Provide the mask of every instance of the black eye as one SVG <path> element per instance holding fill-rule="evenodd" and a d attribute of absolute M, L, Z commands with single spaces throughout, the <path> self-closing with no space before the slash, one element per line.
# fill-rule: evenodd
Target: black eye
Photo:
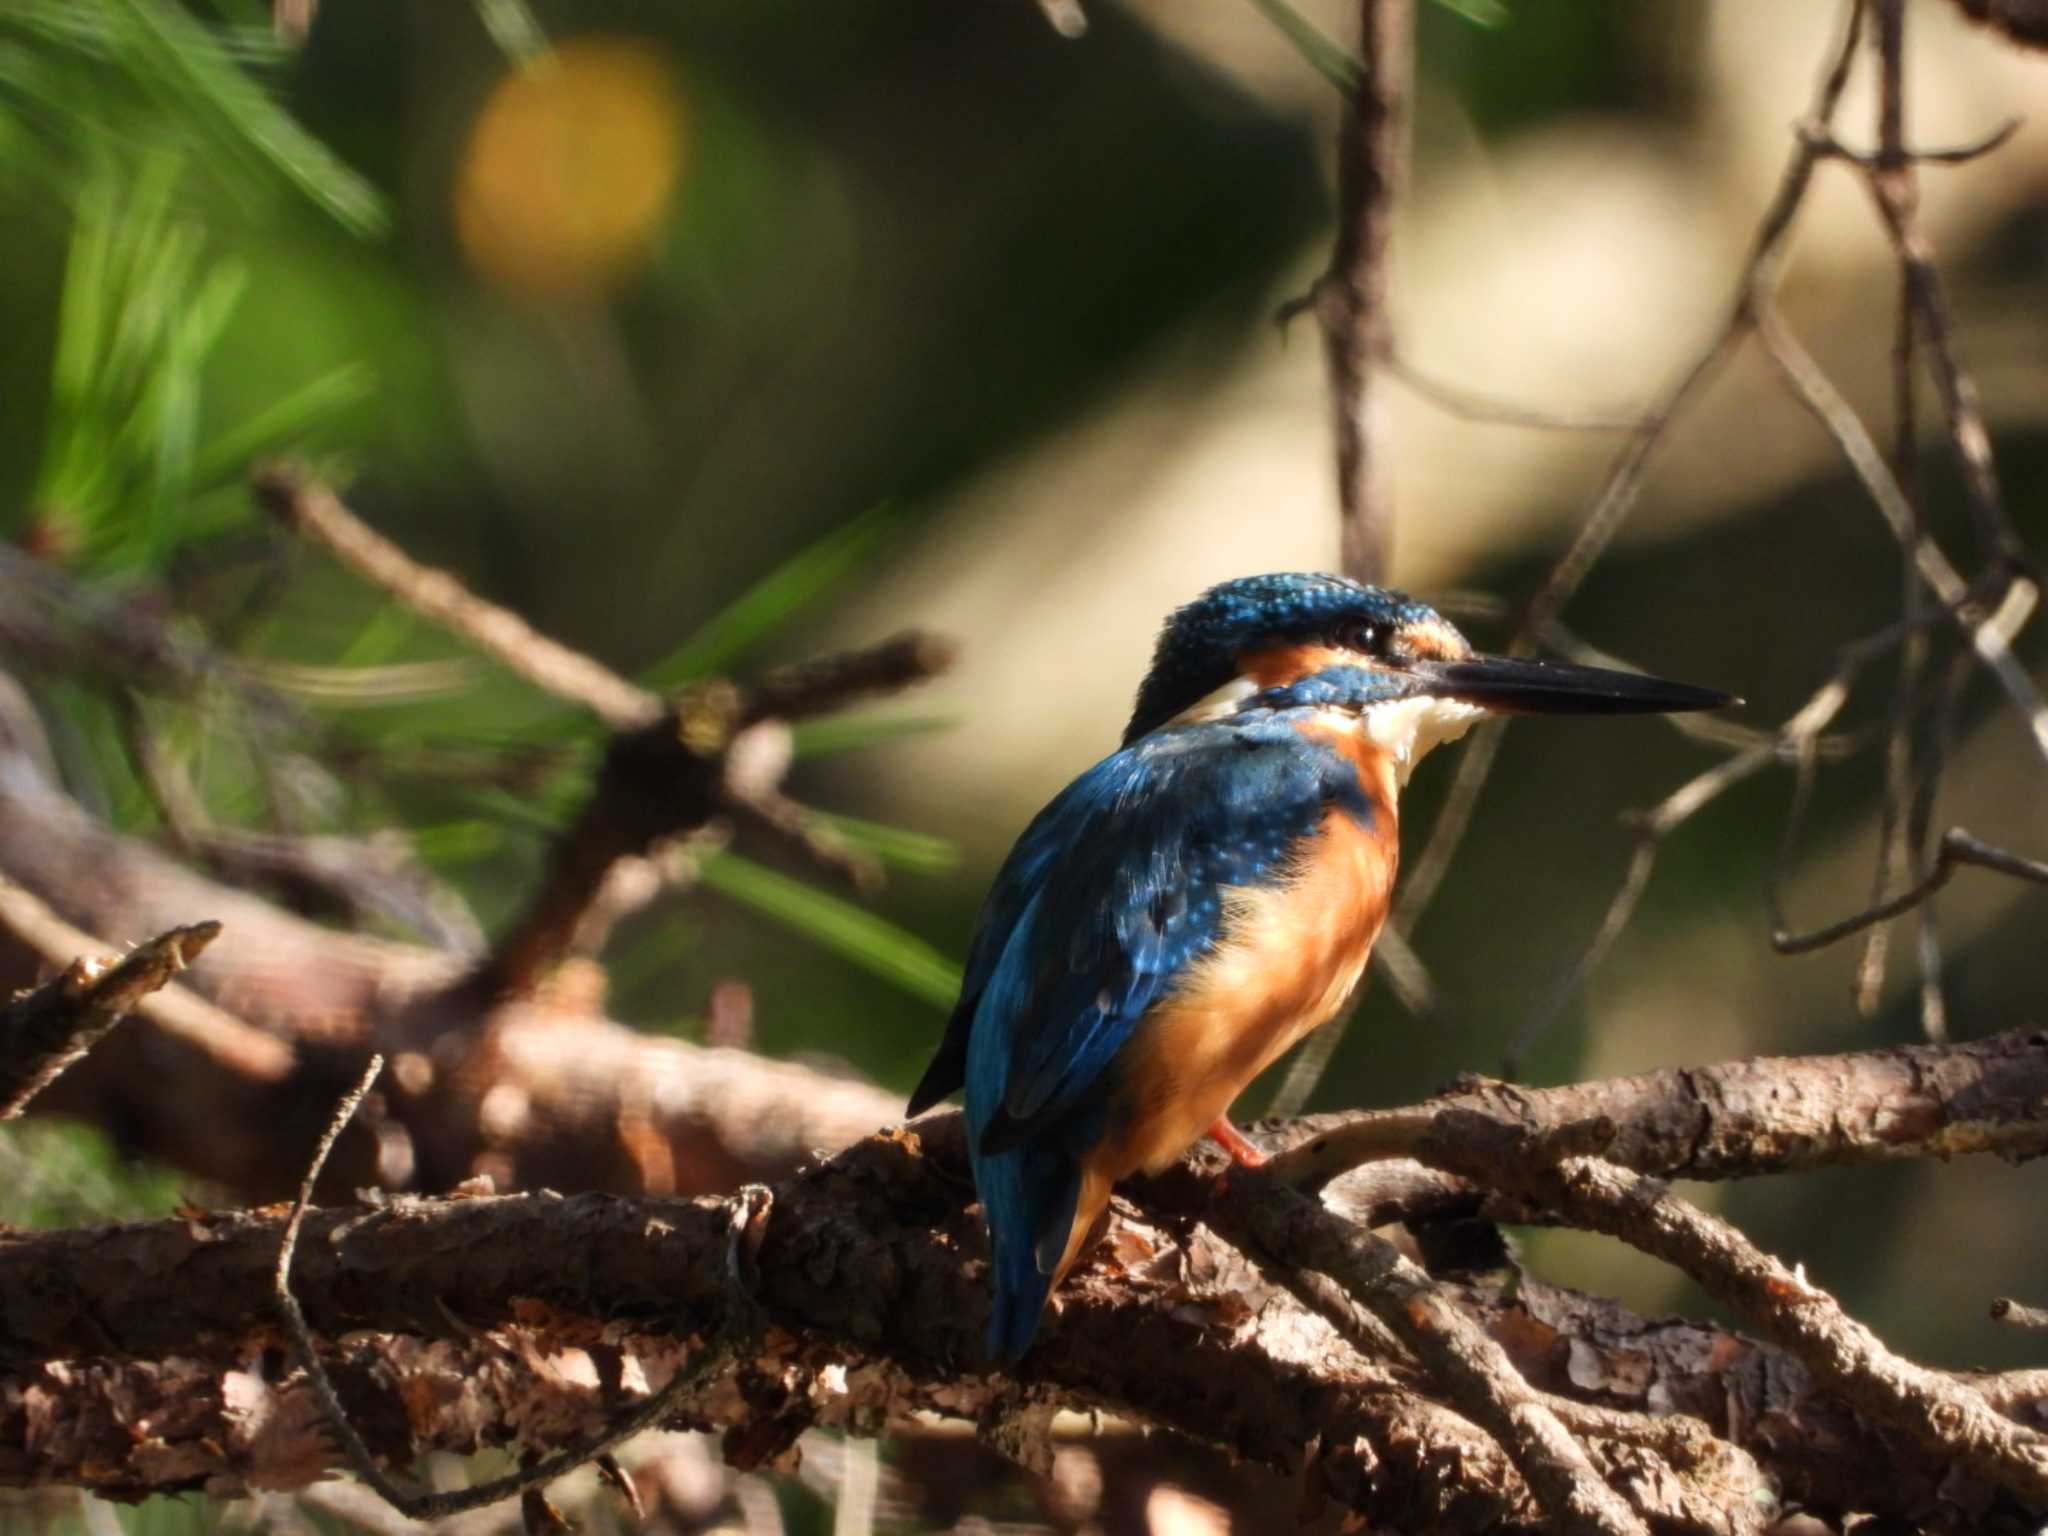
<path fill-rule="evenodd" d="M 1342 648 L 1372 655 L 1383 655 L 1387 636 L 1384 628 L 1368 621 L 1348 621 L 1338 629 L 1335 638 Z"/>

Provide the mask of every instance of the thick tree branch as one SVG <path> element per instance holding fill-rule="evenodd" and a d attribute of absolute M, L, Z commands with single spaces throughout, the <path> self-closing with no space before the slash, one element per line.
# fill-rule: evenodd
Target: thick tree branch
<path fill-rule="evenodd" d="M 234 937 L 201 955 L 179 988 L 158 995 L 45 1097 L 44 1106 L 116 1129 L 128 1146 L 260 1199 L 287 1193 L 335 1099 L 375 1050 L 392 1058 L 389 1079 L 337 1153 L 335 1187 L 447 1188 L 480 1171 L 511 1187 L 594 1187 L 654 1193 L 709 1191 L 784 1176 L 816 1148 L 839 1148 L 898 1114 L 901 1101 L 868 1085 L 794 1064 L 642 1034 L 610 1020 L 563 988 L 488 1009 L 462 996 L 459 958 L 323 928 L 191 871 L 143 842 L 113 833 L 44 779 L 28 753 L 0 750 L 0 866 L 76 929 L 62 960 L 109 938 L 160 932 L 208 912 Z M 40 948 L 11 962 L 24 979 L 49 957 Z M 487 1019 L 492 1033 L 487 1060 L 471 1050 Z M 156 1006 L 175 997 L 189 1008 L 160 1014 Z"/>
<path fill-rule="evenodd" d="M 1911 1045 L 1832 1055 L 1764 1057 L 1544 1088 L 1473 1079 L 1418 1107 L 1312 1119 L 1312 1134 L 1268 1165 L 1273 1178 L 1309 1190 L 1367 1162 L 1403 1157 L 1464 1172 L 1483 1155 L 1486 1167 L 1505 1172 L 1520 1163 L 1541 1166 L 1590 1151 L 1613 1165 L 1659 1177 L 1711 1180 L 1748 1177 L 1816 1167 L 1986 1152 L 2016 1159 L 2048 1153 L 2048 1030 L 2015 1030 L 1959 1045 Z"/>
<path fill-rule="evenodd" d="M 987 1373 L 978 1342 L 987 1307 L 983 1233 L 966 1200 L 955 1116 L 871 1139 L 764 1195 L 689 1202 L 546 1195 L 415 1201 L 310 1215 L 292 1279 L 352 1419 L 381 1458 L 511 1439 L 538 1450 L 590 1433 L 672 1379 L 704 1339 L 734 1327 L 756 1341 L 678 1399 L 679 1421 L 726 1430 L 729 1456 L 757 1464 L 815 1421 L 871 1432 L 922 1411 L 1008 1424 L 1032 1407 L 1092 1407 L 1179 1431 L 1265 1465 L 1306 1473 L 1310 1489 L 1394 1530 L 1530 1529 L 1540 1517 L 1527 1489 L 1489 1438 L 1432 1399 L 1427 1377 L 1400 1356 L 1369 1356 L 1259 1275 L 1203 1225 L 1124 1212 L 1104 1249 L 1064 1287 L 1043 1336 L 1014 1379 Z M 335 1465 L 301 1376 L 279 1365 L 268 1302 L 283 1213 L 272 1210 L 0 1239 L 0 1449 L 0 1482 L 69 1478 L 123 1494 L 182 1487 L 299 1486 Z M 1942 1441 L 1882 1427 L 1775 1348 L 1697 1324 L 1634 1320 L 1619 1308 L 1511 1274 L 1444 1278 L 1445 1297 L 1482 1325 L 1638 1515 L 1662 1531 L 1746 1529 L 1704 1515 L 1743 1475 L 1664 1413 L 1677 1409 L 1752 1457 L 1785 1499 L 1910 1517 L 1947 1498 L 1989 1513 L 2025 1508 Z M 2037 1413 L 2041 1382 L 2003 1389 L 2001 1412 Z M 1866 1470 L 1881 1455 L 1894 1474 L 1875 1487 Z M 1207 1166 L 1181 1173 L 1189 1188 L 1212 1184 Z"/>
<path fill-rule="evenodd" d="M 1755 1248 L 1737 1229 L 1674 1195 L 1659 1182 L 1590 1158 L 1574 1158 L 1528 1179 L 1525 1186 L 1543 1205 L 1574 1226 L 1606 1233 L 1671 1262 L 1798 1357 L 1819 1380 L 1871 1419 L 1917 1440 L 1944 1445 L 1970 1471 L 2038 1508 L 2048 1509 L 2048 1434 L 2021 1427 L 1996 1411 L 1975 1389 L 1893 1355 L 1871 1331 L 1845 1314 L 1831 1296 L 1808 1283 L 1800 1273 Z"/>
<path fill-rule="evenodd" d="M 1225 1233 L 1249 1235 L 1253 1250 L 1282 1272 L 1304 1267 L 1330 1276 L 1367 1307 L 1422 1364 L 1452 1405 L 1497 1439 L 1529 1485 L 1547 1521 L 1567 1536 L 1648 1536 L 1640 1517 L 1606 1485 L 1588 1453 L 1516 1371 L 1505 1350 L 1389 1241 L 1343 1219 L 1307 1197 L 1247 1179 L 1251 1191 L 1232 1200 L 1227 1190 L 1217 1216 Z M 1303 1290 L 1304 1299 L 1328 1317 L 1331 1302 L 1317 1290 Z"/>

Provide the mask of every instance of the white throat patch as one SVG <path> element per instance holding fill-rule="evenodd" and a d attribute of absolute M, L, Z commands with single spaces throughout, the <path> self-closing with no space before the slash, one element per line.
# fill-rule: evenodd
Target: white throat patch
<path fill-rule="evenodd" d="M 1400 786 L 1405 787 L 1414 766 L 1435 746 L 1458 739 L 1486 712 L 1482 707 L 1447 698 L 1417 696 L 1370 706 L 1360 713 L 1330 710 L 1323 714 L 1347 733 L 1360 731 L 1391 759 Z M 1165 723 L 1169 726 L 1206 723 L 1235 716 L 1242 704 L 1262 690 L 1254 679 L 1240 675 L 1211 692 Z"/>
<path fill-rule="evenodd" d="M 1399 782 L 1404 788 L 1416 763 L 1436 746 L 1459 739 L 1486 712 L 1481 706 L 1443 697 L 1418 696 L 1370 706 L 1362 713 L 1361 724 L 1366 735 L 1391 758 Z"/>

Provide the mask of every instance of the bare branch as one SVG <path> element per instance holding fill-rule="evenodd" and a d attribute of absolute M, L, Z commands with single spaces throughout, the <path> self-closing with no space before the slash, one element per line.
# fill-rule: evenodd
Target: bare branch
<path fill-rule="evenodd" d="M 1759 313 L 1759 333 L 1767 351 L 1801 400 L 1831 433 L 1896 538 L 1906 547 L 1923 581 L 1963 629 L 1973 647 L 2022 715 L 2038 749 L 2048 757 L 2048 704 L 2011 651 L 2010 635 L 2030 614 L 2038 597 L 2038 586 L 2028 577 L 2015 573 L 2004 583 L 1999 603 L 2006 617 L 1996 625 L 1987 620 L 1979 596 L 1926 534 L 1913 537 L 1918 521 L 1865 426 L 1812 358 L 1771 310 Z"/>
<path fill-rule="evenodd" d="M 1932 246 L 1919 219 L 1913 161 L 1898 152 L 1901 134 L 1888 126 L 1876 165 L 1862 168 L 1895 249 L 1908 295 L 1928 348 L 1929 362 L 1945 409 L 1951 444 L 1964 473 L 1981 540 L 1995 562 L 2019 568 L 2027 563 L 2024 546 L 2006 513 L 1975 383 L 1956 359 L 1950 320 Z M 1888 123 L 1903 117 L 1904 0 L 1874 0 L 1880 68 L 1881 111 Z"/>
<path fill-rule="evenodd" d="M 720 680 L 686 691 L 647 724 L 613 735 L 586 803 L 557 840 L 541 888 L 464 985 L 471 996 L 483 1000 L 529 994 L 571 953 L 619 860 L 646 857 L 659 846 L 702 832 L 737 812 L 792 838 L 825 867 L 870 883 L 876 871 L 820 829 L 807 811 L 786 798 L 779 787 L 791 759 L 787 722 L 839 709 L 864 697 L 924 682 L 951 663 L 955 651 L 949 641 L 920 632 L 906 632 L 876 645 L 774 672 L 749 689 Z"/>
<path fill-rule="evenodd" d="M 2001 1416 L 1977 1391 L 1891 1353 L 1871 1330 L 1846 1315 L 1832 1297 L 1749 1242 L 1739 1230 L 1670 1193 L 1661 1183 L 1592 1158 L 1575 1158 L 1526 1181 L 1534 1197 L 1570 1224 L 1614 1236 L 1683 1270 L 1705 1289 L 1796 1355 L 1818 1379 L 1869 1416 L 1949 1455 L 1981 1476 L 2032 1504 L 2048 1504 L 2048 1437 Z"/>
<path fill-rule="evenodd" d="M 361 576 L 425 618 L 451 631 L 542 691 L 588 709 L 617 731 L 645 726 L 661 712 L 660 697 L 629 682 L 596 661 L 533 629 L 522 617 L 473 593 L 452 573 L 419 564 L 395 544 L 363 523 L 327 486 L 290 467 L 277 467 L 260 474 L 253 486 L 258 501 L 273 517 L 319 542 Z"/>
<path fill-rule="evenodd" d="M 959 1117 L 942 1115 L 871 1139 L 760 1197 L 685 1202 L 546 1195 L 398 1201 L 367 1211 L 308 1211 L 292 1286 L 322 1344 L 322 1360 L 380 1462 L 400 1466 L 433 1447 L 468 1448 L 484 1436 L 541 1449 L 574 1442 L 705 1353 L 682 1342 L 740 1325 L 749 1342 L 674 1405 L 679 1421 L 729 1429 L 729 1455 L 773 1457 L 812 1421 L 869 1431 L 928 1412 L 970 1417 L 1015 1412 L 1019 1392 L 1038 1404 L 1101 1408 L 1278 1467 L 1381 1528 L 1440 1530 L 1454 1521 L 1526 1531 L 1541 1523 L 1529 1491 L 1491 1440 L 1431 1397 L 1428 1382 L 1402 1355 L 1359 1355 L 1339 1340 L 1372 1343 L 1265 1283 L 1236 1251 L 1185 1213 L 1231 1221 L 1262 1200 L 1256 1181 L 1234 1179 L 1218 1202 L 1215 1159 L 1194 1159 L 1143 1188 L 1178 1215 L 1160 1221 L 1123 1209 L 1103 1256 L 1071 1277 L 1018 1379 L 989 1373 L 978 1346 L 987 1304 L 982 1223 L 966 1202 Z M 0 1484 L 62 1477 L 128 1493 L 265 1478 L 265 1486 L 298 1487 L 335 1463 L 302 1373 L 256 1377 L 285 1212 L 274 1209 L 60 1233 L 0 1233 Z M 1510 1354 L 1513 1369 L 1639 1516 L 1661 1531 L 1724 1532 L 1760 1470 L 1782 1499 L 1908 1517 L 1937 1497 L 1994 1504 L 2001 1497 L 1950 1442 L 1882 1432 L 1777 1349 L 1702 1324 L 1642 1319 L 1523 1275 L 1433 1283 Z M 2048 1392 L 2032 1377 L 1936 1379 L 2026 1418 Z M 1893 1474 L 1876 1484 L 1867 1469 L 1880 1455 Z M 39 1460 L 20 1457 L 31 1423 Z M 148 1414 L 144 1440 L 121 1429 Z M 1714 1450 L 1709 1433 L 1754 1458 Z M 1663 1414 L 1697 1417 L 1697 1435 Z"/>
<path fill-rule="evenodd" d="M 1246 1176 L 1242 1193 L 1226 1192 L 1213 1215 L 1227 1232 L 1249 1235 L 1263 1261 L 1283 1274 L 1305 1267 L 1329 1275 L 1373 1311 L 1383 1325 L 1418 1358 L 1452 1404 L 1499 1441 L 1530 1486 L 1548 1521 L 1574 1536 L 1620 1536 L 1648 1531 L 1639 1516 L 1603 1481 L 1583 1447 L 1523 1380 L 1503 1349 L 1441 1292 L 1427 1274 L 1386 1240 L 1351 1224 L 1309 1199 L 1262 1179 Z"/>
<path fill-rule="evenodd" d="M 287 1197 L 335 1096 L 375 1050 L 393 1063 L 364 1120 L 377 1134 L 336 1154 L 353 1185 L 445 1188 L 486 1170 L 505 1188 L 572 1185 L 643 1193 L 706 1192 L 784 1176 L 816 1148 L 842 1146 L 899 1113 L 901 1100 L 866 1083 L 804 1066 L 639 1032 L 603 1016 L 601 995 L 557 987 L 519 1003 L 486 1006 L 458 992 L 462 963 L 442 953 L 325 928 L 190 870 L 144 842 L 108 830 L 0 740 L 0 864 L 23 888 L 0 886 L 0 922 L 51 965 L 110 947 L 95 935 L 161 931 L 195 910 L 221 918 L 234 940 L 213 945 L 181 982 L 144 1001 L 136 1019 L 54 1087 L 42 1107 L 119 1127 L 124 1145 L 257 1199 Z"/>
<path fill-rule="evenodd" d="M 1989 869 L 2021 879 L 2048 884 L 2048 863 L 2029 859 L 1987 844 L 1959 828 L 1952 828 L 1941 838 L 1933 868 L 1915 884 L 1894 897 L 1818 929 L 1801 933 L 1775 927 L 1772 936 L 1772 946 L 1782 954 L 1808 953 L 1915 908 L 1948 882 L 1958 867 L 1966 865 Z"/>
<path fill-rule="evenodd" d="M 1452 416 L 1477 423 L 1553 431 L 1605 433 L 1635 431 L 1642 423 L 1633 415 L 1588 413 L 1582 414 L 1555 412 L 1499 399 L 1435 378 L 1391 347 L 1378 361 L 1381 367 L 1417 395 Z"/>
<path fill-rule="evenodd" d="M 1358 0 L 1361 66 L 1355 85 L 1346 92 L 1338 145 L 1338 213 L 1336 245 L 1328 272 L 1318 281 L 1306 307 L 1318 317 L 1324 340 L 1335 442 L 1343 572 L 1365 582 L 1384 582 L 1390 567 L 1393 527 L 1382 419 L 1387 408 L 1374 390 L 1375 361 L 1387 353 L 1391 334 L 1389 251 L 1394 209 L 1406 175 L 1414 38 L 1413 0 Z"/>
<path fill-rule="evenodd" d="M 86 957 L 74 958 L 59 977 L 39 988 L 18 995 L 0 1006 L 0 1122 L 19 1117 L 38 1094 L 95 1047 L 145 996 L 166 986 L 222 931 L 220 923 L 208 921 L 172 929 L 142 944 L 115 963 Z M 21 904 L 19 890 L 0 886 L 0 921 L 12 918 Z"/>
<path fill-rule="evenodd" d="M 332 1148 L 356 1113 L 383 1068 L 383 1057 L 373 1055 L 360 1082 L 341 1100 L 314 1154 L 282 1233 L 276 1264 L 274 1294 L 291 1334 L 300 1361 L 331 1430 L 343 1446 L 357 1474 L 397 1511 L 416 1521 L 439 1519 L 516 1496 L 534 1500 L 544 1485 L 594 1459 L 656 1422 L 711 1363 L 713 1351 L 700 1350 L 690 1368 L 675 1371 L 668 1384 L 600 1433 L 501 1478 L 454 1492 L 406 1493 L 388 1479 L 346 1411 L 322 1363 L 319 1350 L 290 1284 L 290 1272 L 301 1228 L 317 1182 Z M 530 1529 L 534 1512 L 530 1502 L 526 1510 Z"/>
<path fill-rule="evenodd" d="M 2024 126 L 2025 118 L 2013 117 L 1977 138 L 1958 145 L 1934 149 L 1901 148 L 1895 153 L 1898 162 L 1912 164 L 1960 165 L 1988 154 L 2003 146 Z M 1865 169 L 1878 169 L 1894 156 L 1891 150 L 1859 151 L 1846 146 L 1835 136 L 1811 124 L 1800 124 L 1797 131 L 1816 153 L 1826 158 L 1843 160 Z"/>
<path fill-rule="evenodd" d="M 1480 1080 L 1417 1107 L 1313 1119 L 1301 1144 L 1274 1157 L 1268 1169 L 1276 1181 L 1311 1190 L 1370 1160 L 1404 1157 L 1452 1168 L 1459 1147 L 1487 1149 L 1491 1163 L 1554 1164 L 1564 1157 L 1595 1151 L 1608 1163 L 1658 1177 L 1716 1181 L 1845 1164 L 1982 1153 L 2021 1159 L 2048 1150 L 2048 1032 L 2022 1029 L 1963 1044 L 1902 1046 L 1854 1053 L 1797 1057 L 1764 1057 L 1544 1089 Z"/>
<path fill-rule="evenodd" d="M 1796 143 L 1772 199 L 1762 215 L 1722 325 L 1653 409 L 1644 414 L 1617 455 L 1573 541 L 1528 606 L 1509 653 L 1532 655 L 1535 637 L 1560 614 L 1599 559 L 1637 501 L 1651 460 L 1667 432 L 1732 356 L 1749 329 L 1759 303 L 1776 289 L 1785 258 L 1787 238 L 1809 188 L 1818 155 L 1803 139 Z M 1405 935 L 1411 935 L 1436 893 L 1465 834 L 1499 748 L 1499 723 L 1494 721 L 1477 728 L 1461 756 L 1453 781 L 1422 851 L 1409 868 L 1390 923 Z M 1862 31 L 1864 0 L 1846 0 L 1840 38 L 1816 91 L 1807 119 L 1823 128 L 1833 121 Z"/>

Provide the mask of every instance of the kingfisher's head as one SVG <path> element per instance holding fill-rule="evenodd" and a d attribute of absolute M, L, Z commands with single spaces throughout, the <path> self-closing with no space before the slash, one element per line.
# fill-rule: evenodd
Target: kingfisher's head
<path fill-rule="evenodd" d="M 1323 573 L 1275 573 L 1235 579 L 1211 588 L 1167 618 L 1125 734 L 1125 746 L 1170 723 L 1222 717 L 1250 701 L 1307 705 L 1358 715 L 1375 740 L 1393 755 L 1402 775 L 1434 744 L 1455 738 L 1483 713 L 1650 713 L 1710 709 L 1731 702 L 1730 695 L 1634 673 L 1481 655 L 1438 612 L 1402 593 Z"/>

